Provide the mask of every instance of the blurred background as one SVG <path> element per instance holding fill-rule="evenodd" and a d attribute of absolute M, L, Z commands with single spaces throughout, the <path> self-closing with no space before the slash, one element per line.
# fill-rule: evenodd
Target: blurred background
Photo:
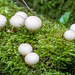
<path fill-rule="evenodd" d="M 25 0 L 29 7 L 35 11 L 39 14 L 44 14 L 42 15 L 48 18 L 51 18 L 52 19 L 60 22 L 61 23 L 59 20 L 62 16 L 68 12 L 71 14 L 64 17 L 66 17 L 66 18 L 64 18 L 68 20 L 64 23 L 62 24 L 65 24 L 67 27 L 74 23 L 75 23 L 75 1 L 73 0 Z M 22 0 L 18 0 L 21 1 L 22 3 Z M 68 16 L 69 17 L 67 17 L 67 16 Z"/>

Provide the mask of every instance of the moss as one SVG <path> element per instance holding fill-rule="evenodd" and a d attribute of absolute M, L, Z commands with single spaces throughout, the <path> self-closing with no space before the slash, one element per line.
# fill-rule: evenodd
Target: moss
<path fill-rule="evenodd" d="M 0 73 L 4 74 L 5 75 L 39 75 L 44 74 L 48 72 L 53 73 L 57 71 L 66 72 L 64 73 L 62 73 L 62 75 L 66 75 L 64 74 L 67 72 L 71 72 L 74 73 L 75 68 L 74 64 L 75 66 L 75 53 L 74 55 L 75 51 L 75 45 L 74 41 L 72 42 L 66 41 L 63 36 L 64 32 L 68 29 L 66 27 L 55 22 L 50 20 L 48 20 L 42 16 L 40 15 L 38 15 L 42 20 L 43 23 L 42 28 L 32 34 L 30 34 L 28 30 L 24 27 L 18 29 L 14 29 L 9 23 L 9 19 L 18 11 L 22 10 L 26 12 L 29 15 L 33 15 L 29 12 L 23 7 L 19 7 L 14 3 L 13 2 L 9 3 L 5 0 L 8 3 L 4 5 L 3 6 L 4 2 L 1 6 L 2 6 L 0 9 L 0 14 L 2 14 L 6 16 L 8 20 L 7 24 L 6 25 L 6 29 L 5 27 L 2 31 L 0 28 L 0 36 L 1 34 L 0 39 Z M 40 60 L 39 63 L 34 66 L 31 67 L 27 65 L 24 61 L 24 57 L 20 55 L 20 53 L 18 51 L 18 46 L 23 43 L 28 43 L 32 45 L 34 50 L 32 51 L 35 52 L 40 56 Z M 10 33 L 7 33 L 8 28 L 9 29 L 14 31 L 12 32 L 11 30 Z M 6 12 L 7 10 L 7 14 Z M 55 74 L 57 75 L 57 73 Z"/>

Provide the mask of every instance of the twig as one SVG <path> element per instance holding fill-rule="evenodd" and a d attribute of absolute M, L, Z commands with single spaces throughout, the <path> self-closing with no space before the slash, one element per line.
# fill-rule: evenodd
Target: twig
<path fill-rule="evenodd" d="M 35 15 L 35 13 L 30 8 L 24 0 L 22 0 L 23 1 L 23 3 L 20 2 L 19 0 L 15 0 L 17 3 L 21 4 L 23 6 L 28 9 L 32 14 Z M 25 3 L 23 4 L 23 3 Z M 25 5 L 24 4 L 25 4 Z"/>
<path fill-rule="evenodd" d="M 27 9 L 33 13 L 34 15 L 34 13 L 27 4 L 24 0 L 22 0 L 25 5 L 26 5 Z"/>
<path fill-rule="evenodd" d="M 31 10 L 30 8 L 24 0 L 22 0 L 28 9 Z"/>
<path fill-rule="evenodd" d="M 25 5 L 20 2 L 21 1 L 16 0 L 16 2 L 21 4 L 22 6 L 27 7 Z"/>

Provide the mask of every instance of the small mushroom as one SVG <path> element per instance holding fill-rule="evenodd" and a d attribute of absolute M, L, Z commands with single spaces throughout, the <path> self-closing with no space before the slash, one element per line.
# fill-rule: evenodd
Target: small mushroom
<path fill-rule="evenodd" d="M 25 21 L 25 27 L 30 31 L 35 31 L 39 29 L 40 27 L 41 29 L 42 23 L 41 19 L 36 16 L 29 16 Z"/>
<path fill-rule="evenodd" d="M 75 24 L 73 24 L 70 26 L 70 30 L 73 30 L 75 33 Z"/>
<path fill-rule="evenodd" d="M 2 29 L 5 25 L 7 21 L 6 17 L 4 15 L 0 15 L 0 26 Z"/>
<path fill-rule="evenodd" d="M 16 28 L 22 27 L 24 24 L 25 20 L 22 16 L 16 15 L 12 17 L 11 16 L 10 23 L 10 24 Z"/>
<path fill-rule="evenodd" d="M 39 55 L 36 53 L 32 52 L 28 54 L 25 56 L 25 61 L 28 65 L 32 66 L 38 63 L 39 59 Z"/>
<path fill-rule="evenodd" d="M 18 50 L 20 53 L 21 54 L 24 56 L 32 51 L 32 46 L 30 44 L 24 43 L 22 44 L 18 47 Z"/>
<path fill-rule="evenodd" d="M 26 19 L 28 17 L 26 13 L 21 11 L 18 12 L 14 15 L 19 15 L 25 18 Z"/>
<path fill-rule="evenodd" d="M 64 38 L 69 41 L 71 41 L 75 39 L 75 32 L 71 30 L 67 30 L 64 34 Z"/>

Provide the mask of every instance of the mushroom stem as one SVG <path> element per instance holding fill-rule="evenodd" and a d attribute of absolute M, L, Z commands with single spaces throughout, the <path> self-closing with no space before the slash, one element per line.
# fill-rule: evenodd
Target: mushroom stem
<path fill-rule="evenodd" d="M 6 33 L 6 25 L 4 29 L 5 31 Z"/>
<path fill-rule="evenodd" d="M 13 28 L 14 32 L 16 32 L 16 28 L 15 27 Z"/>
<path fill-rule="evenodd" d="M 34 31 L 29 31 L 30 34 L 33 34 Z"/>

